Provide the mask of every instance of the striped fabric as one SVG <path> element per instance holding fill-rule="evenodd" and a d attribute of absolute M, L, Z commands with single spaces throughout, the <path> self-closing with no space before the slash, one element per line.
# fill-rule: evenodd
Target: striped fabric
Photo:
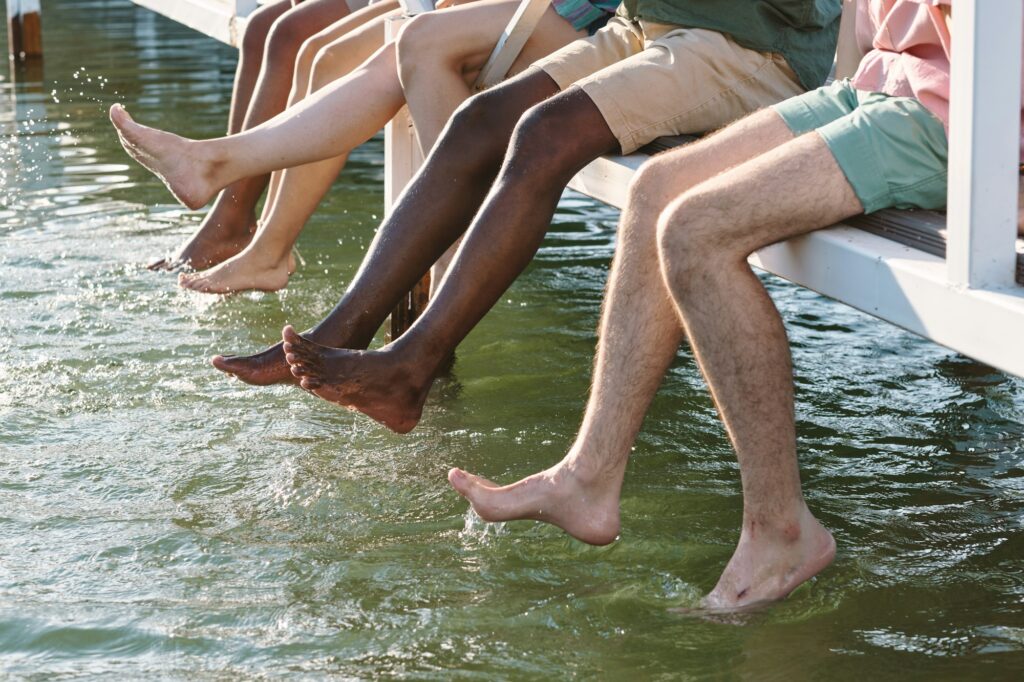
<path fill-rule="evenodd" d="M 558 14 L 571 23 L 574 29 L 579 30 L 589 29 L 590 25 L 598 21 L 603 22 L 614 13 L 619 4 L 619 0 L 595 0 L 591 2 L 587 0 L 551 0 L 551 4 Z"/>

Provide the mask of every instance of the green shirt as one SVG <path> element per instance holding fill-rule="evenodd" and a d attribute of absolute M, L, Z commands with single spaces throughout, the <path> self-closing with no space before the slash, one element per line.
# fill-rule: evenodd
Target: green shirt
<path fill-rule="evenodd" d="M 756 51 L 781 53 L 807 89 L 817 88 L 826 80 L 834 60 L 841 10 L 841 0 L 623 0 L 622 10 L 629 18 L 710 30 L 729 35 L 739 45 Z"/>

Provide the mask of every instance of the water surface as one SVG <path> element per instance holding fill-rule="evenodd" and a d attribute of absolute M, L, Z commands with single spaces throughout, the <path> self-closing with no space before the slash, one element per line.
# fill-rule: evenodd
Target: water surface
<path fill-rule="evenodd" d="M 122 678 L 350 677 L 470 678 L 873 679 L 1014 679 L 1024 664 L 1024 383 L 801 289 L 769 279 L 794 343 L 803 476 L 811 506 L 837 536 L 837 562 L 782 604 L 740 619 L 702 620 L 669 613 L 669 607 L 693 604 L 712 587 L 737 538 L 741 506 L 736 464 L 691 355 L 683 349 L 650 413 L 627 475 L 621 540 L 603 549 L 581 545 L 552 528 L 523 522 L 490 528 L 472 520 L 443 477 L 454 465 L 506 482 L 557 462 L 572 439 L 586 396 L 600 300 L 614 244 L 615 211 L 577 195 L 566 195 L 537 261 L 461 348 L 454 377 L 437 385 L 420 428 L 404 438 L 290 388 L 255 389 L 225 378 L 205 363 L 216 352 L 255 350 L 276 339 L 283 324 L 309 325 L 329 309 L 350 280 L 381 216 L 381 143 L 362 147 L 298 244 L 307 261 L 284 293 L 220 298 L 181 292 L 169 275 L 149 273 L 140 264 L 175 247 L 202 218 L 173 204 L 165 189 L 123 155 L 104 117 L 107 105 L 122 100 L 144 122 L 196 136 L 218 135 L 225 124 L 235 52 L 122 0 L 44 1 L 45 72 L 0 80 L 0 669 L 10 678 L 109 673 Z"/>

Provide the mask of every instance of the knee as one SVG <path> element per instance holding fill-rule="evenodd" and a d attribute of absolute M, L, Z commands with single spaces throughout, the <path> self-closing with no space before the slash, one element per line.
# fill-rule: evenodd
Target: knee
<path fill-rule="evenodd" d="M 656 235 L 660 265 L 664 274 L 677 292 L 683 294 L 689 291 L 698 292 L 706 289 L 708 279 L 714 274 L 723 270 L 734 255 L 733 250 L 721 241 L 721 230 L 716 222 L 715 197 L 697 187 L 672 200 L 661 212 L 656 223 Z"/>
<path fill-rule="evenodd" d="M 398 67 L 401 80 L 404 86 L 426 67 L 431 70 L 437 68 L 437 59 L 443 55 L 445 42 L 444 38 L 443 23 L 446 18 L 444 13 L 426 12 L 415 16 L 403 24 L 395 42 Z"/>
<path fill-rule="evenodd" d="M 275 21 L 269 32 L 266 43 L 265 51 L 271 62 L 292 64 L 296 58 L 300 49 L 306 40 L 310 37 L 309 32 L 302 17 L 290 12 L 283 15 Z"/>
<path fill-rule="evenodd" d="M 342 73 L 332 51 L 328 48 L 319 51 L 314 58 L 310 70 L 309 83 L 311 92 L 322 88 L 341 77 Z"/>
<path fill-rule="evenodd" d="M 630 210 L 652 214 L 653 218 L 646 222 L 653 224 L 657 223 L 657 218 L 680 193 L 677 175 L 677 170 L 671 162 L 663 157 L 655 157 L 641 165 L 630 181 L 627 192 L 627 205 Z"/>
<path fill-rule="evenodd" d="M 244 58 L 260 59 L 270 32 L 275 21 L 279 18 L 280 14 L 274 6 L 264 6 L 251 14 L 241 38 L 241 50 Z"/>
<path fill-rule="evenodd" d="M 505 104 L 500 96 L 496 95 L 494 91 L 487 91 L 470 97 L 459 106 L 451 117 L 442 140 L 458 140 L 471 139 L 474 146 L 478 145 L 482 148 L 488 148 L 492 146 L 500 146 L 503 153 L 507 137 L 501 141 L 499 131 Z"/>
<path fill-rule="evenodd" d="M 512 172 L 517 170 L 543 181 L 571 170 L 575 171 L 577 165 L 590 159 L 581 159 L 575 144 L 575 137 L 570 131 L 574 130 L 576 123 L 573 116 L 561 104 L 557 97 L 533 106 L 524 113 L 514 129 L 509 149 L 515 163 L 509 165 L 508 170 Z"/>
<path fill-rule="evenodd" d="M 304 78 L 308 78 L 313 69 L 316 60 L 323 49 L 326 48 L 330 41 L 323 37 L 316 35 L 305 40 L 300 47 L 296 57 L 295 71 L 297 80 L 300 76 Z"/>

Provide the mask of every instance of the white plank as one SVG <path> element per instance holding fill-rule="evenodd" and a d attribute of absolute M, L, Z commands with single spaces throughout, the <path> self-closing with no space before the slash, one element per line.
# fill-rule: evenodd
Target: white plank
<path fill-rule="evenodd" d="M 258 6 L 257 0 L 131 0 L 136 4 L 151 10 L 220 41 L 235 46 L 239 46 L 245 23 L 244 18 Z"/>
<path fill-rule="evenodd" d="M 385 127 L 384 149 L 385 165 L 384 212 L 388 215 L 399 196 L 423 162 L 413 123 L 407 107 L 403 107 L 400 111 Z M 385 36 L 390 40 L 396 35 L 407 17 L 388 17 Z"/>
<path fill-rule="evenodd" d="M 765 249 L 750 257 L 751 264 L 875 316 L 1004 371 L 1024 378 L 1024 353 L 1020 353 L 1020 339 L 1024 338 L 1024 288 L 1012 285 L 1000 290 L 970 289 L 948 281 L 946 260 L 854 228 L 836 225 Z M 648 157 L 636 154 L 625 157 L 607 156 L 585 167 L 570 183 L 570 188 L 622 209 L 627 199 L 628 185 L 633 173 Z M 1010 258 L 1016 257 L 1011 241 Z"/>
<path fill-rule="evenodd" d="M 1019 151 L 1021 91 L 1022 4 L 1020 0 L 1007 0 L 999 2 L 971 0 L 957 3 L 953 19 L 955 38 L 951 69 L 951 89 L 947 259 L 950 280 L 958 285 L 976 288 L 1006 287 L 1013 284 L 1015 265 L 1014 241 L 1016 236 L 1017 178 Z"/>

